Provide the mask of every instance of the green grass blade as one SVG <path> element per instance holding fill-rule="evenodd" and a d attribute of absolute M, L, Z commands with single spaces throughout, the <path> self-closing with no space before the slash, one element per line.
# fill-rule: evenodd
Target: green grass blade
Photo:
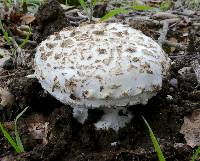
<path fill-rule="evenodd" d="M 172 1 L 170 0 L 166 1 L 163 1 L 160 6 L 160 10 L 162 11 L 166 11 L 170 9 L 172 6 Z"/>
<path fill-rule="evenodd" d="M 97 0 L 93 0 L 93 6 L 95 6 L 97 2 Z"/>
<path fill-rule="evenodd" d="M 30 30 L 29 32 L 26 36 L 26 37 L 23 41 L 19 46 L 21 48 L 23 48 L 27 43 L 30 37 L 31 33 Z"/>
<path fill-rule="evenodd" d="M 198 158 L 199 153 L 200 155 L 200 145 L 195 152 L 192 157 L 192 160 L 190 161 L 196 161 Z"/>
<path fill-rule="evenodd" d="M 141 11 L 149 11 L 154 9 L 156 8 L 146 5 L 135 5 L 130 8 L 133 8 L 134 10 Z"/>
<path fill-rule="evenodd" d="M 15 120 L 15 133 L 17 146 L 19 147 L 20 151 L 20 152 L 24 152 L 24 148 L 21 140 L 17 129 L 17 122 L 18 120 L 28 108 L 27 106 L 22 112 L 18 114 Z"/>
<path fill-rule="evenodd" d="M 111 18 L 116 15 L 124 13 L 129 13 L 130 11 L 126 9 L 118 8 L 120 9 L 115 9 L 110 11 L 100 19 L 103 21 L 105 21 Z"/>
<path fill-rule="evenodd" d="M 20 150 L 16 143 L 11 136 L 3 126 L 0 121 L 0 128 L 3 134 L 8 141 L 18 154 L 19 152 L 20 154 Z"/>
<path fill-rule="evenodd" d="M 41 5 L 42 1 L 43 0 L 26 0 L 26 3 L 29 4 L 37 5 Z"/>
<path fill-rule="evenodd" d="M 5 31 L 3 27 L 2 20 L 0 18 L 0 28 L 4 34 Z"/>
<path fill-rule="evenodd" d="M 2 30 L 4 37 L 4 38 L 7 42 L 10 47 L 11 48 L 12 48 L 12 44 L 7 31 L 5 31 L 4 27 L 3 29 L 3 24 L 1 18 L 0 20 L 0 29 Z"/>
<path fill-rule="evenodd" d="M 83 0 L 79 0 L 79 2 L 81 6 L 86 13 L 88 15 L 89 15 L 88 12 L 88 8 L 85 1 Z"/>
<path fill-rule="evenodd" d="M 157 140 L 151 128 L 148 123 L 144 117 L 142 117 L 145 123 L 148 128 L 150 135 L 151 140 L 154 146 L 154 148 L 157 153 L 157 155 L 159 159 L 159 161 L 166 161 L 161 149 Z"/>

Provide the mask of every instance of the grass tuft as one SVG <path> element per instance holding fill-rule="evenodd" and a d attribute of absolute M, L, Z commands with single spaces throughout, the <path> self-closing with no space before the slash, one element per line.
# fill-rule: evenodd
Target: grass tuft
<path fill-rule="evenodd" d="M 18 120 L 28 108 L 27 106 L 22 112 L 18 114 L 15 120 L 14 132 L 15 134 L 15 141 L 9 133 L 3 126 L 1 122 L 0 123 L 0 129 L 2 132 L 4 136 L 8 141 L 13 148 L 14 148 L 17 153 L 19 153 L 24 152 L 24 148 L 21 140 L 20 137 L 19 133 L 17 129 L 17 122 Z"/>
<path fill-rule="evenodd" d="M 166 161 L 162 151 L 158 142 L 150 126 L 144 117 L 142 117 L 149 131 L 150 137 L 153 144 L 155 150 L 159 159 L 159 161 Z"/>

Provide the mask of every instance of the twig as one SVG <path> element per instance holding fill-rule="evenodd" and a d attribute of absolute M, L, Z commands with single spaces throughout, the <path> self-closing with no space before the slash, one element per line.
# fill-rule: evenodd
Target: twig
<path fill-rule="evenodd" d="M 198 82 L 198 87 L 200 84 L 200 65 L 197 59 L 192 61 L 191 60 L 191 65 L 194 71 Z"/>
<path fill-rule="evenodd" d="M 176 11 L 172 11 L 173 14 L 182 15 L 183 16 L 194 17 L 198 15 L 194 15 L 197 13 L 195 12 L 190 12 L 192 13 L 186 12 L 182 12 Z"/>
<path fill-rule="evenodd" d="M 160 32 L 160 37 L 158 39 L 158 43 L 162 46 L 166 39 L 166 36 L 169 28 L 169 24 L 168 21 L 163 21 L 163 27 L 161 31 Z"/>
<path fill-rule="evenodd" d="M 77 12 L 78 16 L 84 18 L 84 19 L 88 19 L 88 16 L 83 15 L 81 12 Z"/>
<path fill-rule="evenodd" d="M 77 21 L 82 20 L 87 18 L 80 17 L 76 17 L 69 15 L 65 13 L 65 17 L 72 21 Z"/>
<path fill-rule="evenodd" d="M 23 43 L 24 39 L 22 39 L 16 36 L 13 36 L 16 42 L 21 43 Z M 38 44 L 36 43 L 38 42 L 29 40 L 25 43 L 35 46 Z"/>
<path fill-rule="evenodd" d="M 13 76 L 16 74 L 14 73 L 11 74 L 2 76 L 0 76 L 0 79 L 4 79 L 8 77 Z"/>
<path fill-rule="evenodd" d="M 169 46 L 170 47 L 174 47 L 179 50 L 185 51 L 186 50 L 186 46 L 183 45 L 178 43 L 173 43 L 167 40 L 163 41 L 163 44 Z"/>
<path fill-rule="evenodd" d="M 69 21 L 72 26 L 77 26 L 77 27 L 81 24 L 79 22 Z"/>
<path fill-rule="evenodd" d="M 197 23 L 192 23 L 193 26 L 200 26 L 200 23 L 196 22 Z"/>
<path fill-rule="evenodd" d="M 160 22 L 163 26 L 166 21 L 169 25 L 173 25 L 178 23 L 182 20 L 179 18 L 172 18 L 170 19 L 161 20 Z"/>
<path fill-rule="evenodd" d="M 171 19 L 178 18 L 178 16 L 174 14 L 167 12 L 159 12 L 155 13 L 153 16 L 152 14 L 152 18 L 158 20 L 162 20 Z"/>
<path fill-rule="evenodd" d="M 14 38 L 10 37 L 11 40 L 16 52 L 14 62 L 15 60 L 15 62 L 17 66 L 21 65 L 25 65 L 25 59 L 24 61 L 25 51 L 24 50 L 20 48 Z"/>
<path fill-rule="evenodd" d="M 140 21 L 144 23 L 147 23 L 153 26 L 153 25 L 157 25 L 155 26 L 160 25 L 160 22 L 157 20 L 151 19 L 148 17 L 140 16 L 136 16 L 134 17 L 130 17 L 129 21 L 128 19 L 129 23 L 133 22 L 134 24 L 134 21 Z M 127 17 L 129 17 L 128 15 Z"/>

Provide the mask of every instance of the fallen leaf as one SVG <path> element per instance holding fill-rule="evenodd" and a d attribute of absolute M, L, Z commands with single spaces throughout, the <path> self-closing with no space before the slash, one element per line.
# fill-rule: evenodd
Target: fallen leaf
<path fill-rule="evenodd" d="M 191 116 L 190 118 L 186 117 L 184 117 L 184 122 L 181 128 L 180 133 L 182 133 L 183 134 L 185 139 L 187 143 L 187 145 L 191 146 L 193 148 L 196 146 L 200 145 L 200 111 L 194 111 Z"/>
<path fill-rule="evenodd" d="M 35 19 L 34 15 L 28 14 L 27 14 L 23 16 L 22 15 L 21 20 L 25 22 L 25 24 L 29 24 L 35 20 Z"/>

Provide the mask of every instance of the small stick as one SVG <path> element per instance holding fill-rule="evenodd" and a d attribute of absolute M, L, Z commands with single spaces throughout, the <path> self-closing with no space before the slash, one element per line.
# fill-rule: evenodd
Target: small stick
<path fill-rule="evenodd" d="M 16 42 L 21 43 L 25 40 L 23 39 L 22 39 L 16 36 L 13 36 Z M 37 45 L 36 41 L 33 41 L 29 40 L 25 43 L 36 46 Z"/>
<path fill-rule="evenodd" d="M 73 21 L 77 21 L 82 20 L 87 18 L 80 17 L 76 17 L 65 14 L 65 17 Z"/>
<path fill-rule="evenodd" d="M 15 54 L 14 52 L 15 56 L 14 54 L 15 58 L 14 61 L 18 67 L 19 64 L 20 65 L 24 65 L 25 63 L 24 59 L 25 51 L 19 47 L 17 43 L 14 38 L 10 37 L 10 41 L 11 40 L 16 52 Z"/>
<path fill-rule="evenodd" d="M 197 59 L 192 61 L 191 60 L 191 65 L 195 73 L 198 83 L 197 87 L 196 88 L 200 86 L 200 65 Z"/>
<path fill-rule="evenodd" d="M 164 44 L 170 47 L 174 47 L 179 50 L 184 51 L 186 50 L 186 46 L 183 45 L 179 43 L 173 43 L 167 40 L 163 41 L 163 43 Z"/>
<path fill-rule="evenodd" d="M 169 27 L 169 22 L 168 21 L 164 21 L 163 24 L 163 28 L 160 32 L 160 37 L 158 39 L 158 43 L 162 46 L 166 39 L 167 34 Z"/>

